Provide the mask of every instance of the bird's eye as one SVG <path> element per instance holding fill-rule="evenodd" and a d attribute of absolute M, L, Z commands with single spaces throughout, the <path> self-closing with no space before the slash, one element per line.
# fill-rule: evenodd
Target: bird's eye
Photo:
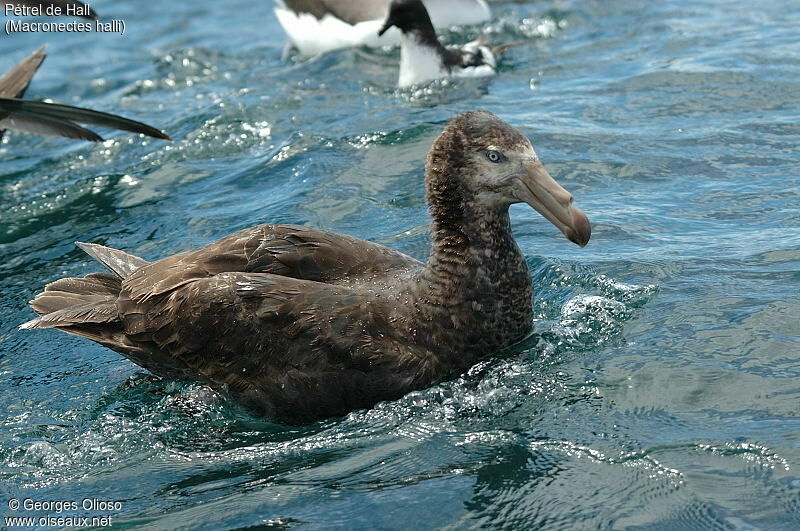
<path fill-rule="evenodd" d="M 504 158 L 504 157 L 499 151 L 493 150 L 488 150 L 485 155 L 488 160 L 493 163 L 497 163 L 501 162 Z"/>

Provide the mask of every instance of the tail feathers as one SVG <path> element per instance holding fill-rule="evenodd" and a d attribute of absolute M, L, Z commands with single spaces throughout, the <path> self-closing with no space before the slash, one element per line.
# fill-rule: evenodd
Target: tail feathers
<path fill-rule="evenodd" d="M 65 309 L 45 314 L 35 319 L 20 325 L 19 329 L 50 328 L 63 327 L 89 323 L 95 324 L 115 322 L 120 317 L 115 303 L 106 301 L 100 304 L 96 303 L 90 303 L 79 305 L 75 305 Z"/>
<path fill-rule="evenodd" d="M 60 327 L 91 323 L 108 323 L 118 320 L 118 312 L 116 306 L 116 300 L 121 288 L 121 281 L 117 277 L 103 273 L 94 273 L 82 278 L 64 278 L 47 285 L 44 291 L 36 296 L 29 304 L 41 317 L 22 324 L 19 329 L 47 328 Z"/>
<path fill-rule="evenodd" d="M 114 274 L 102 273 L 94 273 L 81 278 L 62 278 L 50 284 L 29 303 L 39 317 L 20 325 L 20 329 L 79 327 L 82 325 L 105 324 L 120 320 L 116 304 L 121 288 L 121 282 L 135 271 L 150 262 L 124 252 L 99 245 L 77 242 L 78 246 L 110 270 Z M 84 335 L 76 329 L 73 333 Z"/>
<path fill-rule="evenodd" d="M 134 271 L 150 263 L 150 262 L 122 251 L 96 244 L 77 242 L 75 244 L 111 271 L 120 279 L 124 279 L 131 275 Z"/>
<path fill-rule="evenodd" d="M 23 330 L 33 329 L 56 328 L 66 333 L 90 339 L 122 354 L 135 363 L 160 376 L 177 379 L 191 379 L 195 374 L 192 369 L 179 359 L 147 342 L 141 343 L 126 334 L 117 305 L 123 280 L 120 276 L 128 274 L 147 262 L 125 253 L 97 245 L 80 244 L 88 252 L 115 273 L 93 273 L 81 278 L 63 278 L 49 284 L 29 304 L 40 316 L 19 326 Z"/>

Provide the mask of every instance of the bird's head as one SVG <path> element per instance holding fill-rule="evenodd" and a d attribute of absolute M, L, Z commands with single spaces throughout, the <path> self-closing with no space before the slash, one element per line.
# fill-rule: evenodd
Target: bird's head
<path fill-rule="evenodd" d="M 427 10 L 421 0 L 393 0 L 390 5 L 389 12 L 384 24 L 377 34 L 381 36 L 390 28 L 394 26 L 404 33 L 408 33 L 414 30 L 420 30 L 424 27 L 430 26 L 431 31 L 433 27 Z"/>
<path fill-rule="evenodd" d="M 582 247 L 588 243 L 591 235 L 591 225 L 585 214 L 573 204 L 573 196 L 553 179 L 541 163 L 528 138 L 517 130 L 487 111 L 472 111 L 460 115 L 453 119 L 435 142 L 429 155 L 426 171 L 429 193 L 446 202 L 445 187 L 436 187 L 449 179 L 451 191 L 456 189 L 468 200 L 490 208 L 506 208 L 511 204 L 523 202 L 528 204 L 554 225 L 571 241 Z"/>

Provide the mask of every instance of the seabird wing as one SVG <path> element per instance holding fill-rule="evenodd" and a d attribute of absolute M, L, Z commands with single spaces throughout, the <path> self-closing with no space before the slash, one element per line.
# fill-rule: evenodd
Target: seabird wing
<path fill-rule="evenodd" d="M 387 0 L 362 0 L 358 1 L 344 0 L 282 0 L 283 4 L 297 15 L 306 13 L 312 15 L 319 21 L 327 15 L 335 17 L 351 25 L 366 21 L 385 18 L 389 3 Z"/>
<path fill-rule="evenodd" d="M 33 114 L 22 111 L 5 111 L 0 98 L 0 130 L 11 129 L 39 135 L 50 135 L 97 142 L 104 140 L 99 135 L 75 123 L 58 118 Z"/>
<path fill-rule="evenodd" d="M 121 280 L 127 278 L 136 270 L 149 264 L 149 262 L 136 256 L 123 251 L 96 244 L 79 242 L 75 242 L 77 246 L 112 272 Z"/>
<path fill-rule="evenodd" d="M 34 52 L 14 67 L 0 78 L 0 97 L 15 98 L 21 98 L 24 94 L 32 78 L 35 74 L 45 57 L 45 46 Z M 0 125 L 0 140 L 2 140 L 5 128 Z"/>
<path fill-rule="evenodd" d="M 123 282 L 132 299 L 145 300 L 177 289 L 195 280 L 229 272 L 268 273 L 280 276 L 326 283 L 356 282 L 378 274 L 390 276 L 391 272 L 413 271 L 422 266 L 420 262 L 400 252 L 380 245 L 344 235 L 293 225 L 278 225 L 264 224 L 245 229 L 196 250 L 166 258 L 135 271 Z"/>
<path fill-rule="evenodd" d="M 0 97 L 9 98 L 21 98 L 28 86 L 33 76 L 46 56 L 44 46 L 34 52 L 14 67 L 0 78 Z"/>
<path fill-rule="evenodd" d="M 158 130 L 146 124 L 115 115 L 98 111 L 66 105 L 27 100 L 8 98 L 0 98 L 0 116 L 5 115 L 11 116 L 20 114 L 46 122 L 49 118 L 53 123 L 61 121 L 59 123 L 75 122 L 129 131 L 161 139 L 170 140 L 169 136 Z M 69 128 L 62 127 L 61 129 L 55 127 L 41 134 L 53 134 L 77 138 L 61 132 L 70 133 Z M 94 141 L 101 139 L 95 135 Z"/>
<path fill-rule="evenodd" d="M 365 293 L 345 287 L 263 273 L 224 273 L 209 278 L 197 279 L 164 296 L 141 302 L 127 299 L 124 287 L 118 305 L 127 336 L 142 345 L 150 345 L 155 357 L 168 352 L 175 367 L 183 367 L 187 378 L 209 382 L 216 388 L 224 388 L 242 403 L 267 416 L 301 420 L 341 414 L 391 393 L 400 397 L 415 371 L 401 366 L 403 358 L 392 355 L 391 345 L 396 345 L 395 326 L 390 320 L 391 307 Z M 127 357 L 146 367 L 167 365 L 164 360 L 151 360 L 137 352 Z"/>
<path fill-rule="evenodd" d="M 347 0 L 322 0 L 330 14 L 352 25 L 362 22 L 373 20 L 381 20 L 386 17 L 389 5 L 389 2 L 385 0 L 362 0 L 355 2 Z"/>

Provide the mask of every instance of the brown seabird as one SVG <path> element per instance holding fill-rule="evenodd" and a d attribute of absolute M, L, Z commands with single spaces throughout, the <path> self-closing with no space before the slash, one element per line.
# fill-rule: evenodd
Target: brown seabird
<path fill-rule="evenodd" d="M 426 196 L 432 218 L 430 257 L 425 264 L 397 251 L 356 238 L 300 226 L 258 224 L 198 249 L 152 262 L 98 244 L 77 244 L 111 271 L 51 282 L 30 304 L 40 316 L 20 328 L 55 328 L 102 343 L 158 376 L 199 381 L 229 393 L 233 398 L 264 416 L 293 423 L 340 415 L 429 386 L 460 374 L 482 357 L 524 339 L 532 330 L 532 285 L 526 262 L 511 233 L 509 204 L 527 202 L 580 247 L 589 241 L 591 230 L 587 217 L 573 205 L 573 197 L 547 173 L 526 136 L 487 111 L 471 111 L 455 117 L 437 139 L 428 155 L 425 174 Z"/>

